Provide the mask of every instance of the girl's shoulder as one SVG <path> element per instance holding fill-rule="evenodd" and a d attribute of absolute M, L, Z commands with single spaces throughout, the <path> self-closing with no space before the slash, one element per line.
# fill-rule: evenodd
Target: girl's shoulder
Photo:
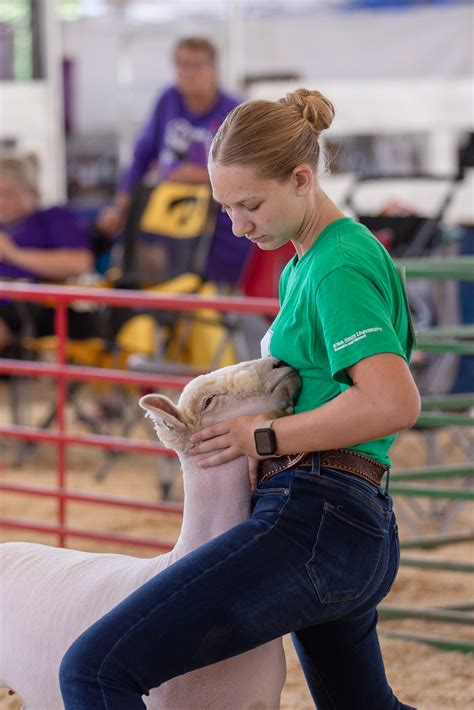
<path fill-rule="evenodd" d="M 370 230 L 364 225 L 351 219 L 347 218 L 334 223 L 332 239 L 327 239 L 324 245 L 327 259 L 334 266 L 345 266 L 355 268 L 364 271 L 382 268 L 383 269 L 393 265 L 392 259 L 386 249 Z"/>

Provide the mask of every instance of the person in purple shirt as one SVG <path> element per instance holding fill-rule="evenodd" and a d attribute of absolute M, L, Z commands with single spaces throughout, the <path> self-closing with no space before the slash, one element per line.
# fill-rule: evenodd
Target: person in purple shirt
<path fill-rule="evenodd" d="M 118 235 L 123 228 L 130 205 L 132 190 L 151 169 L 155 168 L 157 181 L 170 180 L 187 183 L 208 183 L 207 161 L 210 145 L 214 136 L 227 114 L 239 103 L 238 99 L 222 91 L 218 85 L 216 48 L 206 38 L 190 37 L 180 40 L 174 48 L 174 61 L 176 73 L 176 84 L 166 89 L 161 95 L 137 139 L 131 164 L 124 172 L 112 205 L 104 209 L 98 219 L 98 227 L 111 236 Z M 238 280 L 247 257 L 250 245 L 246 240 L 233 239 L 231 223 L 227 215 L 219 212 L 206 266 L 203 274 L 204 278 L 218 283 L 235 284 Z"/>
<path fill-rule="evenodd" d="M 0 156 L 0 280 L 61 281 L 93 271 L 93 257 L 89 236 L 72 211 L 59 206 L 41 210 L 38 183 L 39 167 L 37 157 L 33 154 L 12 153 Z M 13 302 L 0 300 L 0 353 L 11 343 L 14 335 L 22 327 L 18 305 Z M 39 332 L 50 329 L 52 321 L 51 309 L 42 309 L 36 324 Z"/>

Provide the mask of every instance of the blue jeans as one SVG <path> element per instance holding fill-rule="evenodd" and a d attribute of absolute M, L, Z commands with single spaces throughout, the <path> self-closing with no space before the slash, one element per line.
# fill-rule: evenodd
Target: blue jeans
<path fill-rule="evenodd" d="M 60 672 L 61 689 L 66 710 L 133 710 L 144 707 L 141 696 L 171 678 L 236 655 L 291 632 L 315 705 L 320 710 L 397 710 L 409 708 L 395 698 L 387 682 L 376 631 L 376 606 L 390 590 L 398 569 L 399 551 L 397 528 L 389 495 L 353 475 L 319 467 L 319 455 L 314 453 L 312 466 L 291 468 L 262 482 L 254 493 L 252 518 L 195 550 L 153 578 L 79 636 L 64 656 Z"/>

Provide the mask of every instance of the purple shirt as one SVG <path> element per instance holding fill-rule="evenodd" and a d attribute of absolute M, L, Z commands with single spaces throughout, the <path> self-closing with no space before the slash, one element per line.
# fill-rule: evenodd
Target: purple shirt
<path fill-rule="evenodd" d="M 161 95 L 149 119 L 141 131 L 135 144 L 132 163 L 122 176 L 120 189 L 129 193 L 146 173 L 153 162 L 158 162 L 158 176 L 160 180 L 166 179 L 181 162 L 187 161 L 206 168 L 210 146 L 213 138 L 224 118 L 239 103 L 237 99 L 219 90 L 215 104 L 205 114 L 195 115 L 187 109 L 177 88 L 172 86 Z M 247 239 L 238 239 L 233 236 L 230 220 L 226 214 L 219 212 L 204 275 L 205 278 L 215 282 L 235 283 L 239 277 L 251 246 Z"/>
<path fill-rule="evenodd" d="M 23 220 L 12 225 L 0 225 L 0 230 L 8 235 L 16 245 L 23 248 L 42 249 L 46 250 L 53 249 L 91 249 L 91 243 L 86 230 L 72 211 L 65 207 L 53 207 L 48 209 L 36 211 Z M 0 279 L 27 279 L 31 281 L 40 280 L 37 275 L 20 267 L 0 261 Z"/>

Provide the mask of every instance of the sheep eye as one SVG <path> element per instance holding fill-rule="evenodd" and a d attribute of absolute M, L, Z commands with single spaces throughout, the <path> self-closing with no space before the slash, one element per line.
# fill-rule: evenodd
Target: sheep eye
<path fill-rule="evenodd" d="M 214 395 L 207 397 L 203 402 L 202 409 L 204 410 L 208 408 L 215 397 L 215 395 Z"/>

